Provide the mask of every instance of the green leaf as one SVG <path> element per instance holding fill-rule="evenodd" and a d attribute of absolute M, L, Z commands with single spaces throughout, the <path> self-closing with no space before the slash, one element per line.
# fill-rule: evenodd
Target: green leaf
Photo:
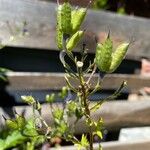
<path fill-rule="evenodd" d="M 38 133 L 34 125 L 34 121 L 33 120 L 29 120 L 26 125 L 23 131 L 23 133 L 26 137 L 27 136 L 31 137 L 38 136 Z"/>
<path fill-rule="evenodd" d="M 83 134 L 81 140 L 81 145 L 84 147 L 88 147 L 89 145 L 89 141 L 88 141 L 86 136 Z"/>
<path fill-rule="evenodd" d="M 26 141 L 28 139 L 26 137 L 22 135 L 20 131 L 16 130 L 14 131 L 9 135 L 8 135 L 6 139 L 2 141 L 3 140 L 0 140 L 0 144 L 4 144 L 2 145 L 4 146 L 0 147 L 0 150 L 2 150 L 17 146 L 17 145 L 22 143 Z"/>
<path fill-rule="evenodd" d="M 60 133 L 62 135 L 66 133 L 67 133 L 68 129 L 67 123 L 66 123 L 63 121 L 62 120 L 57 128 L 59 134 Z"/>
<path fill-rule="evenodd" d="M 80 150 L 84 148 L 82 147 L 87 148 L 89 145 L 89 141 L 88 141 L 86 136 L 83 134 L 82 133 L 82 137 L 80 142 L 75 143 L 75 145 L 76 145 L 78 150 Z"/>
<path fill-rule="evenodd" d="M 103 139 L 103 135 L 101 131 L 98 131 L 94 132 L 94 135 L 96 135 L 101 139 Z"/>
<path fill-rule="evenodd" d="M 0 150 L 4 150 L 5 146 L 5 144 L 4 140 L 0 139 Z"/>
<path fill-rule="evenodd" d="M 10 119 L 6 119 L 5 124 L 6 122 L 6 126 L 10 129 L 18 129 L 18 125 L 16 121 L 17 120 Z"/>
<path fill-rule="evenodd" d="M 59 108 L 58 108 L 54 110 L 53 111 L 53 115 L 54 119 L 62 120 L 63 116 L 63 110 Z"/>
<path fill-rule="evenodd" d="M 67 104 L 67 112 L 69 116 L 73 116 L 71 115 L 75 114 L 77 107 L 77 105 L 75 101 L 69 101 Z"/>

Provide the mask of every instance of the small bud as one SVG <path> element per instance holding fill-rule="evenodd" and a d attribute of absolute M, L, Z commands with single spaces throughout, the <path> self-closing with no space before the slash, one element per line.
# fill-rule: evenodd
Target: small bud
<path fill-rule="evenodd" d="M 113 45 L 111 40 L 109 36 L 109 34 L 106 40 L 103 44 L 97 44 L 96 51 L 96 57 L 95 55 L 96 59 L 96 64 L 99 70 L 103 72 L 108 72 L 111 64 L 112 56 L 111 57 L 112 53 Z"/>
<path fill-rule="evenodd" d="M 115 71 L 121 63 L 125 56 L 129 46 L 129 43 L 124 43 L 120 45 L 119 45 L 116 50 L 112 55 L 112 60 L 109 71 L 111 73 Z"/>
<path fill-rule="evenodd" d="M 30 105 L 32 105 L 36 102 L 34 98 L 31 96 L 21 96 L 21 97 L 23 101 L 24 102 Z"/>
<path fill-rule="evenodd" d="M 64 98 L 67 96 L 68 92 L 68 89 L 65 85 L 62 89 L 61 93 L 61 97 Z"/>
<path fill-rule="evenodd" d="M 46 102 L 51 103 L 53 103 L 55 99 L 55 94 L 53 93 L 49 95 L 46 95 Z"/>
<path fill-rule="evenodd" d="M 78 8 L 80 9 L 76 9 L 71 12 L 71 19 L 72 29 L 73 33 L 74 33 L 79 30 L 80 27 L 85 17 L 87 10 L 86 8 Z"/>
<path fill-rule="evenodd" d="M 78 43 L 82 37 L 84 33 L 83 31 L 77 31 L 69 40 L 67 43 L 66 47 L 68 51 L 72 51 Z"/>

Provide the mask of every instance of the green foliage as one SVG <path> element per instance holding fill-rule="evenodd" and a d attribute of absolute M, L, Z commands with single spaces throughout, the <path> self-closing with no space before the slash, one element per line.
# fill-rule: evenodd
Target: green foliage
<path fill-rule="evenodd" d="M 104 9 L 108 8 L 108 0 L 95 0 L 93 6 L 93 8 L 98 9 Z"/>
<path fill-rule="evenodd" d="M 89 142 L 86 136 L 83 134 L 81 138 L 81 141 L 78 143 L 74 145 L 76 145 L 78 150 L 80 150 L 84 148 L 88 148 L 89 144 Z"/>
<path fill-rule="evenodd" d="M 14 131 L 10 133 L 10 136 L 9 134 L 5 140 L 0 139 L 0 150 L 2 150 L 17 146 L 17 145 L 22 143 L 27 140 L 27 138 L 21 134 L 21 132 L 17 130 L 14 130 Z"/>

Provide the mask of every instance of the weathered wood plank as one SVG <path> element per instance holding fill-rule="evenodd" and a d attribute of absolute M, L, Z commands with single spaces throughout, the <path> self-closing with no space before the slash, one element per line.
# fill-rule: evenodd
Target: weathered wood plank
<path fill-rule="evenodd" d="M 150 125 L 150 104 L 149 100 L 144 100 L 142 101 L 138 101 L 134 102 L 128 101 L 113 101 L 104 103 L 100 110 L 97 111 L 92 114 L 93 119 L 98 120 L 101 116 L 104 120 L 106 129 L 111 130 L 118 130 L 124 127 L 144 126 L 149 125 Z M 42 113 L 43 117 L 47 120 L 48 123 L 52 123 L 52 118 L 50 109 L 49 105 L 44 104 L 43 106 L 42 104 Z M 85 124 L 85 120 L 83 119 L 76 124 L 75 132 L 79 134 L 89 131 L 86 125 Z M 25 112 L 26 117 L 31 117 L 32 113 L 32 108 L 28 106 L 18 106 L 14 108 L 16 109 L 18 113 L 20 113 L 25 110 L 26 110 L 26 114 Z M 4 112 L 2 108 L 0 110 L 0 117 L 3 113 L 5 116 L 8 112 L 8 110 Z M 58 103 L 60 104 L 54 104 L 54 107 L 62 107 L 62 104 Z M 74 124 L 74 118 L 70 118 L 70 123 Z M 0 124 L 2 124 L 4 120 L 1 117 L 0 120 Z M 95 103 L 91 103 L 92 106 Z"/>
<path fill-rule="evenodd" d="M 60 90 L 64 85 L 65 87 L 66 83 L 64 77 L 65 74 L 63 73 L 23 73 L 19 72 L 17 73 L 9 73 L 7 74 L 10 84 L 7 88 L 10 90 L 27 90 L 25 89 L 32 90 L 44 90 L 49 89 Z M 137 75 L 118 74 L 108 74 L 104 79 L 102 86 L 103 89 L 117 89 L 124 79 L 128 84 L 127 88 L 128 90 L 137 91 L 142 88 L 150 85 L 150 78 L 148 77 Z M 96 84 L 98 76 L 98 74 L 96 74 L 92 79 L 91 81 L 93 86 Z M 76 86 L 77 86 L 77 83 L 72 81 L 72 84 Z M 90 75 L 87 75 L 87 79 L 89 76 Z"/>
<path fill-rule="evenodd" d="M 19 25 L 22 21 L 26 20 L 28 23 L 28 30 L 30 34 L 24 38 L 20 39 L 13 43 L 9 43 L 10 46 L 15 46 L 45 49 L 56 49 L 55 38 L 55 15 L 56 5 L 52 3 L 45 2 L 33 0 L 16 0 L 12 2 L 11 0 L 0 0 L 0 38 L 5 40 L 8 39 L 9 33 L 8 29 L 5 22 L 9 21 L 12 28 Z M 128 54 L 134 56 L 140 56 L 150 57 L 150 51 L 148 50 L 150 46 L 149 39 L 150 39 L 149 28 L 150 20 L 146 19 L 129 16 L 124 16 L 102 11 L 93 11 L 89 10 L 87 17 L 83 26 L 83 28 L 86 28 L 88 33 L 87 36 L 93 39 L 93 33 L 97 35 L 101 41 L 105 37 L 109 29 L 110 29 L 115 43 L 120 43 L 123 39 L 129 41 L 132 37 L 135 41 L 130 48 Z M 94 48 L 93 49 L 93 44 L 91 39 L 85 38 L 84 41 L 87 41 L 87 46 L 88 44 L 90 49 L 89 52 L 93 52 Z"/>
<path fill-rule="evenodd" d="M 134 150 L 132 149 L 139 150 L 149 150 L 150 144 L 150 140 L 142 140 L 140 141 L 135 141 L 121 142 L 117 141 L 113 142 L 105 142 L 101 143 L 102 146 L 104 150 Z M 61 147 L 60 150 L 77 150 L 77 148 L 73 146 L 64 146 L 66 147 Z M 98 150 L 98 144 L 94 144 L 94 150 Z M 56 148 L 51 148 L 51 150 L 56 150 Z"/>

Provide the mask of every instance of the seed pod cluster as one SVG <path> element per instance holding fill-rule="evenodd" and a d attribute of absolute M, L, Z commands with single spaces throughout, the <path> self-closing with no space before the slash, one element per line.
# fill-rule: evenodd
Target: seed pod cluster
<path fill-rule="evenodd" d="M 70 48 L 68 49 L 66 49 L 70 51 L 76 46 L 73 46 L 77 44 L 77 41 L 81 40 L 80 39 L 80 38 L 81 31 L 77 31 L 79 30 L 82 23 L 85 17 L 87 10 L 88 9 L 84 8 L 72 9 L 72 8 L 68 1 L 65 1 L 63 4 L 59 5 L 58 4 L 57 17 L 57 29 L 56 42 L 59 49 L 63 49 L 63 38 L 67 35 L 71 36 L 69 40 L 69 42 L 66 47 Z M 77 40 L 77 36 L 79 39 L 79 40 Z M 70 44 L 72 43 L 73 45 Z M 76 44 L 74 44 L 75 42 Z"/>
<path fill-rule="evenodd" d="M 124 58 L 128 49 L 129 45 L 129 43 L 123 43 L 117 47 L 115 51 L 113 53 L 113 44 L 109 36 L 108 36 L 106 40 L 103 44 L 98 43 L 97 45 L 96 52 L 96 57 L 95 55 L 96 60 L 96 64 L 98 68 L 101 72 L 110 73 L 114 72 L 119 66 Z"/>

